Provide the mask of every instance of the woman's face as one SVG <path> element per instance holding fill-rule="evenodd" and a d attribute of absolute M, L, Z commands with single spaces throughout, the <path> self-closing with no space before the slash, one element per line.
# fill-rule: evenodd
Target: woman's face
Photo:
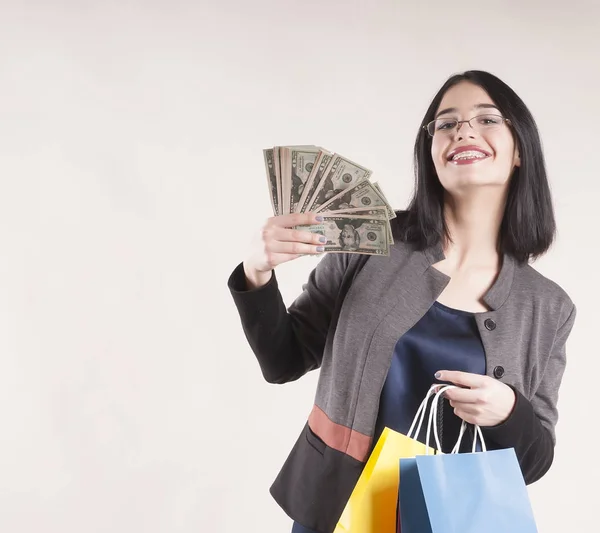
<path fill-rule="evenodd" d="M 438 177 L 444 189 L 450 193 L 463 194 L 476 187 L 491 186 L 506 188 L 515 166 L 520 166 L 519 154 L 510 127 L 504 122 L 498 127 L 490 129 L 481 128 L 479 131 L 465 123 L 448 133 L 441 131 L 436 132 L 432 139 L 431 153 Z M 502 115 L 484 89 L 469 82 L 461 82 L 448 90 L 444 96 L 434 118 L 447 118 L 461 120 L 467 120 L 482 114 Z M 465 147 L 469 148 L 468 152 L 463 151 Z"/>

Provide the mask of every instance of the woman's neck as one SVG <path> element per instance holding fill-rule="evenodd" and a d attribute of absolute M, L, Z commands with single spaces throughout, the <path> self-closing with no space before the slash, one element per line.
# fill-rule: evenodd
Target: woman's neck
<path fill-rule="evenodd" d="M 498 238 L 505 207 L 505 198 L 499 196 L 496 191 L 486 193 L 481 191 L 476 194 L 457 197 L 446 196 L 444 207 L 444 215 L 451 239 L 444 246 L 444 253 L 447 260 L 457 268 L 466 267 L 495 267 L 499 265 L 501 258 L 498 249 Z"/>

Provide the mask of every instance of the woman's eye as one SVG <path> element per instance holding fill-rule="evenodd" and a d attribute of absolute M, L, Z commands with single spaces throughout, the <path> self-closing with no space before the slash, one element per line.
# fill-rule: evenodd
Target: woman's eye
<path fill-rule="evenodd" d="M 438 124 L 437 129 L 440 130 L 451 129 L 456 126 L 456 121 L 439 121 Z"/>
<path fill-rule="evenodd" d="M 501 123 L 502 119 L 498 116 L 494 116 L 486 115 L 487 116 L 483 116 L 479 117 L 479 122 L 484 125 L 497 125 Z"/>

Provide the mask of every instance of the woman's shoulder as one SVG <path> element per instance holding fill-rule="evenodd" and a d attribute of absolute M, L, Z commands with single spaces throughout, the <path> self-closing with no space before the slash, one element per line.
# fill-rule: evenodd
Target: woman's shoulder
<path fill-rule="evenodd" d="M 528 294 L 532 300 L 542 304 L 546 307 L 558 308 L 563 309 L 569 314 L 573 311 L 575 304 L 565 289 L 555 281 L 544 275 L 530 264 L 524 264 L 516 268 L 516 287 L 520 292 Z"/>

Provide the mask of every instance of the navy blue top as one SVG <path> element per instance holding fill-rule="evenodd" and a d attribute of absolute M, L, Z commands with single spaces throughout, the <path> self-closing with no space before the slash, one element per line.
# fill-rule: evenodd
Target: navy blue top
<path fill-rule="evenodd" d="M 390 368 L 382 390 L 374 440 L 375 443 L 386 426 L 401 433 L 406 434 L 419 406 L 433 383 L 437 381 L 433 375 L 440 370 L 457 370 L 485 375 L 486 362 L 484 349 L 473 313 L 452 309 L 435 301 L 434 304 L 418 322 L 398 340 L 395 346 Z M 295 522 L 292 533 L 315 533 Z M 424 441 L 425 423 L 418 439 Z M 453 438 L 455 443 L 459 425 L 455 425 Z"/>
<path fill-rule="evenodd" d="M 456 370 L 485 375 L 486 362 L 484 349 L 473 313 L 452 309 L 438 302 L 434 304 L 420 320 L 406 333 L 399 339 L 395 347 L 389 371 L 381 395 L 379 411 L 374 440 L 375 443 L 386 426 L 401 433 L 406 434 L 418 408 L 432 384 L 436 382 L 434 375 L 438 370 Z"/>

